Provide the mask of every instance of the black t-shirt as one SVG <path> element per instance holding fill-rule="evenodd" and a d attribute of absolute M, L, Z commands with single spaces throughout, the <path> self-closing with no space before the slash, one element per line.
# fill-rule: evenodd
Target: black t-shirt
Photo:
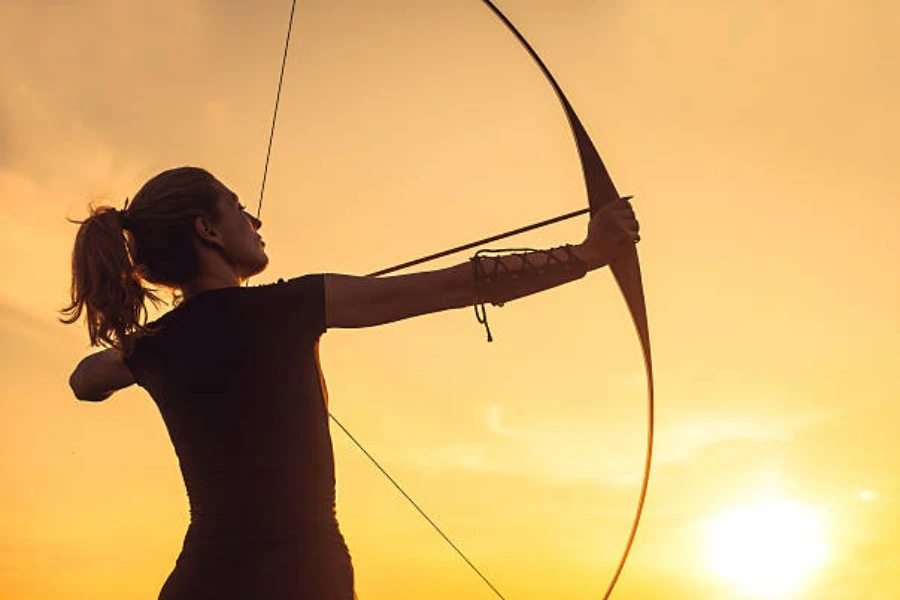
<path fill-rule="evenodd" d="M 308 275 L 257 287 L 231 287 L 200 292 L 155 321 L 156 333 L 136 340 L 133 353 L 125 360 L 139 385 L 149 392 L 161 412 L 178 457 L 191 506 L 191 526 L 188 537 L 198 542 L 222 542 L 284 538 L 336 523 L 334 515 L 335 483 L 333 452 L 329 430 L 325 388 L 318 361 L 318 339 L 325 330 L 324 275 Z"/>

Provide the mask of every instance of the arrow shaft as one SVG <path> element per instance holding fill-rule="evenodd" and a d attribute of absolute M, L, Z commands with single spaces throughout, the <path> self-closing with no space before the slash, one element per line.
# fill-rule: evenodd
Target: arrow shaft
<path fill-rule="evenodd" d="M 367 275 L 372 277 L 385 275 L 467 250 L 489 243 L 541 228 L 586 214 L 590 212 L 591 208 L 584 208 L 535 223 L 521 227 L 499 234 L 471 242 L 428 255 L 387 268 L 376 271 Z"/>

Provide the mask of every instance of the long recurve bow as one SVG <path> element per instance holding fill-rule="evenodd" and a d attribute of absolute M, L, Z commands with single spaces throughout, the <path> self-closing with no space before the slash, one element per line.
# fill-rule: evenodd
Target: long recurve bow
<path fill-rule="evenodd" d="M 588 213 L 593 214 L 607 204 L 620 198 L 609 174 L 594 144 L 558 83 L 544 62 L 523 35 L 491 0 L 481 1 L 496 15 L 524 47 L 543 73 L 558 97 L 571 128 L 581 161 L 588 199 L 588 208 L 573 211 L 556 217 L 452 248 L 371 273 L 368 276 L 385 275 L 442 257 Z M 648 400 L 648 423 L 646 457 L 640 493 L 631 529 L 619 563 L 604 595 L 604 600 L 610 597 L 620 576 L 634 542 L 647 495 L 652 458 L 654 430 L 654 385 L 649 331 L 640 265 L 636 248 L 631 245 L 610 267 L 627 305 L 639 337 L 644 359 L 647 380 Z M 413 506 L 438 532 L 499 598 L 504 598 L 497 589 L 404 490 L 378 462 L 334 416 L 328 413 L 332 420 L 347 434 L 350 439 L 375 465 Z M 291 9 L 280 74 L 256 218 L 260 216 L 279 103 L 296 4 L 293 0 Z"/>
<path fill-rule="evenodd" d="M 626 301 L 639 337 L 644 358 L 648 393 L 648 431 L 644 473 L 640 494 L 632 527 L 622 556 L 604 597 L 609 598 L 617 582 L 634 541 L 645 501 L 649 482 L 649 477 L 652 460 L 654 417 L 654 385 L 649 331 L 640 265 L 636 249 L 633 245 L 614 263 L 610 265 L 616 281 Z M 605 166 L 594 144 L 558 83 L 541 58 L 525 38 L 491 0 L 482 0 L 519 40 L 539 67 L 555 91 L 569 121 L 581 160 L 591 215 L 611 201 L 619 199 L 619 195 Z"/>

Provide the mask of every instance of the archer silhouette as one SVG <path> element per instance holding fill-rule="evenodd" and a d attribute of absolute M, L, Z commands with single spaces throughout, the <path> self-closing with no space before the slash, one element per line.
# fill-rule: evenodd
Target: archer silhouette
<path fill-rule="evenodd" d="M 553 249 L 492 256 L 479 255 L 450 268 L 382 278 L 332 274 L 310 274 L 271 284 L 245 287 L 241 284 L 266 268 L 268 261 L 258 219 L 247 213 L 235 194 L 208 172 L 192 166 L 167 170 L 148 180 L 125 208 L 93 207 L 77 231 L 72 258 L 71 302 L 62 312 L 70 325 L 85 316 L 91 344 L 108 347 L 83 359 L 70 376 L 70 385 L 77 399 L 98 402 L 135 383 L 147 390 L 158 407 L 178 457 L 190 503 L 191 519 L 178 560 L 159 594 L 160 600 L 348 600 L 354 599 L 353 564 L 336 519 L 334 460 L 328 420 L 327 395 L 318 359 L 318 339 L 328 328 L 371 327 L 419 315 L 487 303 L 496 305 L 576 279 L 615 260 L 621 251 L 639 240 L 638 223 L 628 200 L 613 201 L 593 216 L 583 243 Z M 160 305 L 159 287 L 172 291 L 174 308 L 148 324 L 148 302 Z"/>

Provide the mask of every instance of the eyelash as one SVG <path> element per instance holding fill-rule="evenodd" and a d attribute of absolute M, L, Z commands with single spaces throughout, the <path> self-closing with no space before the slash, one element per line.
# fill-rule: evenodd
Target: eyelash
<path fill-rule="evenodd" d="M 238 204 L 239 210 L 243 212 L 246 212 L 246 206 L 241 204 Z"/>

